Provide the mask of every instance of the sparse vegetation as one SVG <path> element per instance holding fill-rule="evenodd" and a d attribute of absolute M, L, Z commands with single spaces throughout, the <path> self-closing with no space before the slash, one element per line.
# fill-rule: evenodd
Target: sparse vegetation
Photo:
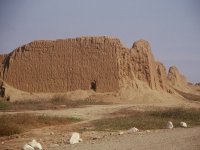
<path fill-rule="evenodd" d="M 69 100 L 67 99 L 62 96 L 55 96 L 51 99 L 51 103 L 57 105 L 64 105 L 73 107 L 87 105 L 105 105 L 110 103 L 102 102 L 104 101 L 99 101 L 92 99 L 89 98 L 87 99 L 73 100 L 75 101 Z"/>
<path fill-rule="evenodd" d="M 169 110 L 151 111 L 142 112 L 136 111 L 132 111 L 124 112 L 124 116 L 120 116 L 123 115 L 121 111 L 119 116 L 93 121 L 92 123 L 94 126 L 95 130 L 107 130 L 112 131 L 121 130 L 125 130 L 129 129 L 133 127 L 136 127 L 140 129 L 160 129 L 165 128 L 165 126 L 168 121 L 172 121 L 173 122 L 175 127 L 179 127 L 179 122 L 184 121 L 188 123 L 189 127 L 193 126 L 197 126 L 200 125 L 200 109 L 194 109 L 190 110 L 182 109 L 167 109 Z"/>
<path fill-rule="evenodd" d="M 4 101 L 0 100 L 0 110 L 5 110 L 9 108 L 10 106 L 8 102 L 6 101 Z"/>
<path fill-rule="evenodd" d="M 0 136 L 6 136 L 20 133 L 26 131 L 30 129 L 36 128 L 40 128 L 46 126 L 56 125 L 67 124 L 74 122 L 80 121 L 80 119 L 76 118 L 71 118 L 57 117 L 53 117 L 41 115 L 26 114 L 22 113 L 24 114 L 6 115 L 4 115 L 0 116 Z"/>
<path fill-rule="evenodd" d="M 54 109 L 65 108 L 69 108 L 78 107 L 86 105 L 103 105 L 110 104 L 105 102 L 100 101 L 96 101 L 96 100 L 91 99 L 73 100 L 75 101 L 67 99 L 62 96 L 54 96 L 52 99 L 48 100 L 28 100 L 12 102 L 2 101 L 1 99 L 0 104 L 0 110 L 5 110 L 3 111 L 10 110 L 37 110 Z"/>
<path fill-rule="evenodd" d="M 55 96 L 50 100 L 51 104 L 56 105 L 66 105 L 68 107 L 77 107 L 87 105 L 105 105 L 110 104 L 102 101 L 98 101 L 93 99 L 87 98 L 88 99 L 73 100 L 66 99 L 65 97 L 61 96 Z"/>

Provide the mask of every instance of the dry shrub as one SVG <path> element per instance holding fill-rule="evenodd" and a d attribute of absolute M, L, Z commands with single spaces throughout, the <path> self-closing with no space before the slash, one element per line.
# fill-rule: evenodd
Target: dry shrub
<path fill-rule="evenodd" d="M 28 114 L 22 113 L 23 114 L 5 115 L 0 116 L 0 136 L 4 136 L 11 135 L 19 133 L 30 130 L 30 129 L 43 127 L 46 126 L 56 125 L 67 124 L 78 121 L 80 121 L 80 119 L 76 118 L 71 118 L 57 117 L 53 117 L 49 116 Z"/>

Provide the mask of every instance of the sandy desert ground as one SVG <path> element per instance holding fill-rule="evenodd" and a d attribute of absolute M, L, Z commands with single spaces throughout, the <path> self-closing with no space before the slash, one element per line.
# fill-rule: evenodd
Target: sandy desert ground
<path fill-rule="evenodd" d="M 181 128 L 157 130 L 149 130 L 151 131 L 142 130 L 139 132 L 132 134 L 128 134 L 118 135 L 118 132 L 92 131 L 81 132 L 81 136 L 84 142 L 78 144 L 72 145 L 67 143 L 70 137 L 72 132 L 78 131 L 82 128 L 88 128 L 88 123 L 93 120 L 109 117 L 109 114 L 125 109 L 131 110 L 142 111 L 163 109 L 175 107 L 196 108 L 200 107 L 199 103 L 185 100 L 182 104 L 178 103 L 178 105 L 163 104 L 159 103 L 150 105 L 151 104 L 133 104 L 129 103 L 102 105 L 97 105 L 87 106 L 76 108 L 65 108 L 53 110 L 22 111 L 14 112 L 0 112 L 0 115 L 6 114 L 27 113 L 33 114 L 54 116 L 65 117 L 74 117 L 82 119 L 82 121 L 68 125 L 62 125 L 39 128 L 30 130 L 29 132 L 22 133 L 17 135 L 2 137 L 0 139 L 1 143 L 0 148 L 10 150 L 19 149 L 27 142 L 33 139 L 37 139 L 42 145 L 44 149 L 56 150 L 61 149 L 81 149 L 79 150 L 88 149 L 111 149 L 116 150 L 127 149 L 155 149 L 195 149 L 199 149 L 200 147 L 199 143 L 200 133 L 199 127 L 189 128 L 185 129 Z"/>
<path fill-rule="evenodd" d="M 0 115 L 10 114 L 9 115 L 22 113 L 55 117 L 67 117 L 80 118 L 79 122 L 77 122 L 65 125 L 61 125 L 45 126 L 46 127 L 32 129 L 27 132 L 9 136 L 0 137 L 0 149 L 7 150 L 12 150 L 21 149 L 24 144 L 34 139 L 41 143 L 44 149 L 57 150 L 77 149 L 83 150 L 88 149 L 96 149 L 121 150 L 123 149 L 128 150 L 132 150 L 150 149 L 154 150 L 159 149 L 175 149 L 196 150 L 200 148 L 200 130 L 199 126 L 184 128 L 177 127 L 171 130 L 169 129 L 150 129 L 152 130 L 140 129 L 138 133 L 128 134 L 125 130 L 123 135 L 119 135 L 119 131 L 112 132 L 110 131 L 87 130 L 92 128 L 90 122 L 95 120 L 113 117 L 112 115 L 121 112 L 122 110 L 146 112 L 147 111 L 154 111 L 159 113 L 162 110 L 171 108 L 192 109 L 200 109 L 200 102 L 188 99 L 176 94 L 172 95 L 163 93 L 153 92 L 151 91 L 137 96 L 131 101 L 130 99 L 122 100 L 124 98 L 114 93 L 95 93 L 91 91 L 76 91 L 62 95 L 61 93 L 62 98 L 72 99 L 75 101 L 81 98 L 85 99 L 85 98 L 89 97 L 96 100 L 109 103 L 107 104 L 100 104 L 86 105 L 75 107 L 59 107 L 55 109 L 33 110 L 16 110 L 0 111 Z M 33 100 L 37 100 L 39 98 L 44 98 L 48 99 L 52 98 L 52 94 L 44 94 L 24 93 L 10 88 L 10 92 L 14 93 L 16 97 L 20 97 L 24 98 L 28 96 L 33 98 Z M 68 142 L 71 136 L 72 132 L 79 132 L 83 140 L 80 144 L 70 145 Z M 191 93 L 196 95 L 195 99 L 199 99 L 200 94 L 199 90 L 193 90 Z M 129 97 L 134 96 L 130 93 L 126 93 Z"/>

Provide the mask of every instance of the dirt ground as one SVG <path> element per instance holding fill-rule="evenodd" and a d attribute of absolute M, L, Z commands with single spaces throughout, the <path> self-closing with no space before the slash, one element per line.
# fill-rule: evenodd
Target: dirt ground
<path fill-rule="evenodd" d="M 199 149 L 200 147 L 199 142 L 200 136 L 200 132 L 199 127 L 195 128 L 182 129 L 164 130 L 151 130 L 150 132 L 144 131 L 134 134 L 125 134 L 119 136 L 117 132 L 107 132 L 87 131 L 80 134 L 84 142 L 74 145 L 69 145 L 68 141 L 73 131 L 74 132 L 79 132 L 79 129 L 89 128 L 88 123 L 89 121 L 107 117 L 110 113 L 118 111 L 122 109 L 128 109 L 144 111 L 149 110 L 155 110 L 159 108 L 166 108 L 177 107 L 177 106 L 154 104 L 151 105 L 147 104 L 111 104 L 109 105 L 98 105 L 86 106 L 79 108 L 72 108 L 56 110 L 42 110 L 34 111 L 12 112 L 0 112 L 0 114 L 26 113 L 30 113 L 54 116 L 70 117 L 74 117 L 82 119 L 83 121 L 69 125 L 63 125 L 47 127 L 32 130 L 28 132 L 16 135 L 5 137 L 0 137 L 0 149 L 5 150 L 12 150 L 21 149 L 22 146 L 33 139 L 35 139 L 41 143 L 44 149 L 56 150 L 63 149 L 78 149 L 82 150 L 87 149 L 111 149 L 115 150 L 126 149 L 163 149 Z M 200 107 L 200 104 L 194 103 L 191 107 Z M 179 106 L 182 107 L 186 107 L 185 105 Z"/>
<path fill-rule="evenodd" d="M 100 100 L 104 100 L 112 103 L 108 105 L 98 105 L 82 106 L 78 108 L 66 108 L 51 110 L 22 111 L 12 112 L 0 112 L 0 115 L 6 114 L 27 113 L 43 115 L 80 118 L 82 121 L 76 123 L 65 125 L 60 125 L 33 129 L 27 132 L 12 136 L 0 137 L 0 150 L 12 150 L 21 149 L 22 146 L 33 139 L 35 139 L 42 144 L 44 150 L 63 150 L 67 149 L 80 150 L 91 150 L 95 149 L 96 150 L 100 149 L 109 150 L 135 150 L 150 149 L 155 150 L 166 149 L 195 150 L 200 149 L 200 127 L 190 128 L 184 129 L 180 128 L 176 128 L 171 130 L 152 130 L 148 132 L 144 130 L 133 134 L 128 134 L 118 135 L 118 132 L 88 131 L 88 130 L 83 132 L 79 129 L 87 129 L 91 128 L 89 122 L 93 120 L 109 117 L 109 114 L 125 109 L 141 111 L 153 110 L 169 108 L 175 107 L 188 108 L 200 108 L 200 102 L 188 100 L 176 95 L 157 94 L 159 93 L 155 92 L 153 97 L 151 93 L 146 93 L 140 100 L 135 97 L 134 101 L 130 100 L 122 101 L 119 97 L 112 93 L 103 94 L 99 94 L 93 95 L 93 92 L 77 91 L 78 92 L 73 92 L 67 95 L 69 99 L 80 99 L 80 97 L 86 97 L 90 96 L 94 99 Z M 68 144 L 69 139 L 73 131 L 81 133 L 81 138 L 84 140 L 81 143 L 73 145 Z M 19 96 L 27 96 L 27 93 L 23 94 Z M 130 94 L 130 98 L 132 95 L 131 93 L 126 93 L 126 95 Z M 34 95 L 37 100 L 38 95 Z M 11 90 L 12 93 L 15 90 Z M 39 96 L 41 97 L 41 93 Z"/>
<path fill-rule="evenodd" d="M 65 146 L 49 148 L 51 150 L 59 150 L 61 149 L 66 150 L 70 149 L 77 150 L 126 150 L 147 150 L 145 149 L 152 150 L 199 150 L 200 148 L 200 128 L 198 127 L 194 128 L 186 129 L 181 128 L 170 130 L 171 129 L 155 130 L 149 132 L 143 131 L 145 132 L 140 132 L 133 134 L 119 135 L 115 135 L 107 136 L 104 138 L 97 140 L 93 141 L 95 140 L 86 141 L 82 143 L 75 145 L 65 145 Z"/>

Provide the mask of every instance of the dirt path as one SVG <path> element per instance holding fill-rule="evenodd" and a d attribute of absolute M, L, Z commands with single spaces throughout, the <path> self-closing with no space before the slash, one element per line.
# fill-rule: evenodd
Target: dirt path
<path fill-rule="evenodd" d="M 68 117 L 72 117 L 79 118 L 83 120 L 88 121 L 98 119 L 102 117 L 105 117 L 105 115 L 116 111 L 121 109 L 124 108 L 134 107 L 135 110 L 142 109 L 142 106 L 133 105 L 127 104 L 116 104 L 114 105 L 93 105 L 76 108 L 70 108 L 54 110 L 43 110 L 31 111 L 7 112 L 0 112 L 0 115 L 5 114 L 10 114 L 23 113 L 40 114 L 52 116 Z"/>
<path fill-rule="evenodd" d="M 172 130 L 168 129 L 164 130 L 158 130 L 150 131 L 149 133 L 144 131 L 144 132 L 132 134 L 118 135 L 108 136 L 102 139 L 90 141 L 83 141 L 82 143 L 73 145 L 66 145 L 61 147 L 53 148 L 49 148 L 49 150 L 71 150 L 69 149 L 78 150 L 130 150 L 147 150 L 145 149 L 152 150 L 199 150 L 200 148 L 200 127 L 195 127 L 197 128 L 187 128 L 189 129 L 177 128 Z"/>
<path fill-rule="evenodd" d="M 156 108 L 169 108 L 176 107 L 178 106 L 162 105 L 156 105 L 134 104 L 113 104 L 109 105 L 93 105 L 85 106 L 77 108 L 65 108 L 56 110 L 41 110 L 33 111 L 27 110 L 29 111 L 8 112 L 0 112 L 0 115 L 7 114 L 25 113 L 38 114 L 53 116 L 68 117 L 72 117 L 79 118 L 86 121 L 89 121 L 102 118 L 102 117 L 106 117 L 106 115 L 119 110 L 122 109 L 126 108 L 136 110 L 156 110 Z M 180 105 L 179 107 L 181 107 Z"/>

